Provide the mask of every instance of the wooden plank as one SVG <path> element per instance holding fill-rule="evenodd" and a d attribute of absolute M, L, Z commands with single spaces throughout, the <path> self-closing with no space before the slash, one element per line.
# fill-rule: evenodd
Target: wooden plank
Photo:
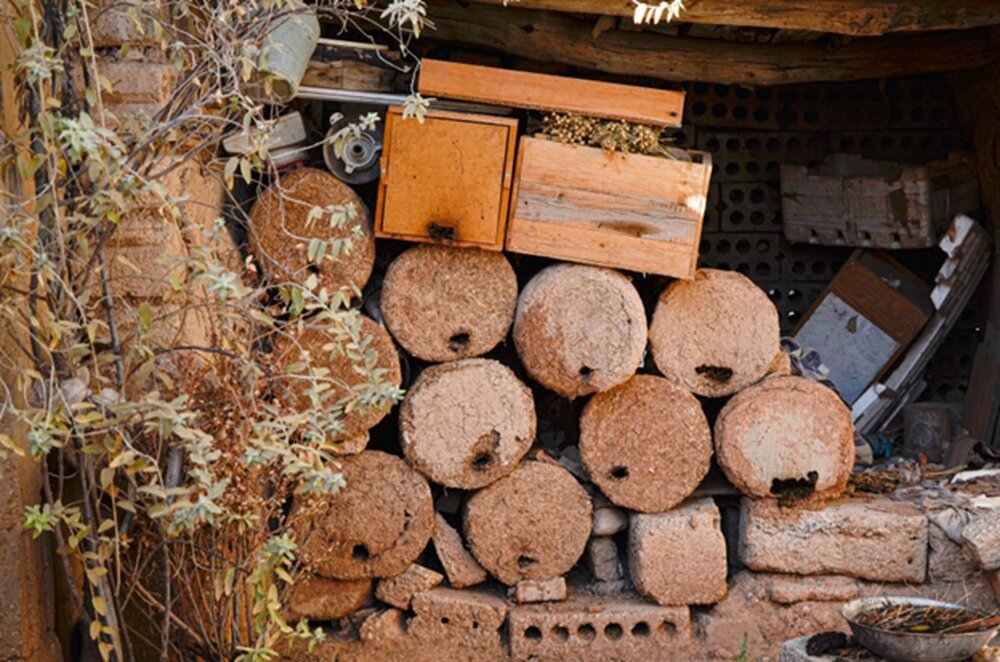
<path fill-rule="evenodd" d="M 903 296 L 876 274 L 852 260 L 845 265 L 830 284 L 830 290 L 836 294 L 899 343 L 905 346 L 918 334 L 927 321 L 929 316 L 916 305 Z"/>
<path fill-rule="evenodd" d="M 931 30 L 958 30 L 1000 24 L 1000 3 L 988 0 L 689 0 L 676 23 L 687 23 L 772 28 L 826 32 L 857 36 L 877 36 L 889 33 Z M 517 0 L 519 8 L 630 17 L 634 15 L 635 5 L 631 0 Z M 475 2 L 498 5 L 506 4 L 505 0 L 471 0 Z M 656 5 L 657 0 L 647 0 L 647 4 Z"/>
<path fill-rule="evenodd" d="M 518 158 L 517 175 L 506 244 L 509 251 L 684 278 L 693 277 L 711 169 L 709 165 L 634 154 L 607 153 L 595 148 L 567 145 L 548 140 L 522 137 Z"/>
<path fill-rule="evenodd" d="M 428 13 L 436 28 L 431 39 L 472 45 L 544 62 L 555 62 L 611 74 L 648 77 L 669 81 L 698 81 L 741 84 L 772 85 L 801 82 L 844 81 L 982 68 L 1000 59 L 1000 32 L 996 26 L 962 31 L 946 31 L 856 39 L 844 44 L 778 44 L 736 43 L 719 40 L 686 38 L 652 33 L 632 33 L 609 28 L 594 38 L 592 22 L 557 13 L 481 5 L 465 7 L 453 0 L 431 0 Z"/>
<path fill-rule="evenodd" d="M 458 63 L 429 59 L 424 59 L 421 64 L 418 85 L 419 92 L 423 95 L 531 109 L 569 112 L 587 116 L 611 119 L 622 119 L 645 124 L 680 127 L 684 104 L 684 93 L 680 91 L 656 89 Z"/>
<path fill-rule="evenodd" d="M 517 124 L 516 119 L 437 111 L 429 112 L 423 122 L 402 119 L 401 109 L 395 106 L 387 113 L 379 194 L 376 213 L 376 236 L 380 237 L 500 250 L 507 218 Z"/>

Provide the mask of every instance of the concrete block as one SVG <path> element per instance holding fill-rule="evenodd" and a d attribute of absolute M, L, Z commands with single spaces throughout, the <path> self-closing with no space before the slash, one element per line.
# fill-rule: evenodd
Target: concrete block
<path fill-rule="evenodd" d="M 130 14 L 130 10 L 145 27 L 150 17 L 162 19 L 162 13 L 156 2 L 150 2 L 130 0 L 126 2 L 117 1 L 107 2 L 99 2 L 97 8 L 90 11 L 90 26 L 95 48 L 104 48 L 119 47 L 126 44 L 133 45 L 152 45 L 155 41 L 146 28 L 140 29 Z"/>
<path fill-rule="evenodd" d="M 303 573 L 289 591 L 286 601 L 286 618 L 291 621 L 306 619 L 313 621 L 331 621 L 348 616 L 370 602 L 372 594 L 372 580 L 365 579 L 341 581 Z"/>
<path fill-rule="evenodd" d="M 499 631 L 507 616 L 507 603 L 497 595 L 481 591 L 455 589 L 438 587 L 428 591 L 416 594 L 413 598 L 411 606 L 416 615 L 409 622 L 408 632 L 417 638 L 428 639 L 448 638 L 452 641 L 470 645 L 495 643 L 500 637 Z"/>
<path fill-rule="evenodd" d="M 378 582 L 375 593 L 377 599 L 400 609 L 408 609 L 414 594 L 429 590 L 442 582 L 444 578 L 441 574 L 417 564 L 413 564 L 402 573 L 393 577 L 382 579 Z"/>
<path fill-rule="evenodd" d="M 846 602 L 857 598 L 860 593 L 859 582 L 856 578 L 839 575 L 815 576 L 800 576 L 773 574 L 761 576 L 766 586 L 769 599 L 780 604 L 793 604 L 801 602 Z"/>
<path fill-rule="evenodd" d="M 985 570 L 995 570 L 1000 569 L 1000 513 L 991 512 L 974 518 L 962 531 L 963 542 L 981 568 Z"/>
<path fill-rule="evenodd" d="M 460 535 L 456 529 L 449 525 L 441 515 L 437 513 L 436 520 L 436 528 L 432 539 L 436 553 L 443 566 L 450 585 L 455 588 L 462 588 L 475 585 L 484 581 L 488 575 L 466 548 Z"/>
<path fill-rule="evenodd" d="M 652 514 L 636 513 L 631 516 L 629 535 L 629 563 L 632 580 L 640 594 L 663 605 L 712 604 L 724 598 L 726 593 L 727 562 L 725 541 L 722 533 L 720 512 L 712 499 L 704 498 L 689 501 L 669 512 Z"/>
<path fill-rule="evenodd" d="M 879 581 L 923 582 L 927 574 L 928 520 L 922 513 L 911 506 L 883 498 L 869 500 L 855 499 L 835 501 L 822 508 L 782 508 L 773 501 L 744 499 L 741 508 L 740 558 L 752 570 L 808 575 L 825 574 L 842 574 Z"/>
<path fill-rule="evenodd" d="M 981 572 L 971 550 L 961 544 L 955 542 L 936 524 L 930 521 L 929 526 L 928 566 L 928 580 L 933 581 L 962 581 Z"/>
<path fill-rule="evenodd" d="M 605 537 L 594 537 L 589 540 L 585 556 L 585 562 L 588 569 L 595 579 L 601 582 L 615 582 L 623 579 L 624 573 L 617 545 L 613 538 Z"/>
<path fill-rule="evenodd" d="M 585 599 L 574 597 L 566 602 L 542 605 L 520 605 L 510 608 L 509 633 L 512 658 L 518 660 L 530 659 L 561 660 L 634 660 L 645 658 L 667 660 L 698 659 L 689 656 L 690 632 L 690 613 L 686 607 L 662 607 L 632 598 L 596 598 L 589 596 Z"/>
<path fill-rule="evenodd" d="M 565 578 L 561 576 L 556 578 L 545 580 L 523 580 L 510 590 L 515 601 L 519 603 L 532 603 L 561 601 L 567 598 L 567 588 Z"/>
<path fill-rule="evenodd" d="M 111 90 L 102 92 L 104 102 L 111 104 L 154 104 L 158 106 L 164 105 L 176 88 L 179 77 L 177 70 L 170 64 L 153 62 L 100 60 L 98 66 L 99 72 L 111 83 Z"/>

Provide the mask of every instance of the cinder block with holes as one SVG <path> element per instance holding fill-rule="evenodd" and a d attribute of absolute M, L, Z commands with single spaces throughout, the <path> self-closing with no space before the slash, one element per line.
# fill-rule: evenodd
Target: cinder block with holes
<path fill-rule="evenodd" d="M 754 183 L 729 183 L 720 185 L 720 199 L 722 207 L 720 215 L 720 229 L 725 232 L 780 232 L 782 228 L 780 189 L 777 183 L 770 182 L 756 182 Z"/>
<path fill-rule="evenodd" d="M 948 84 L 943 76 L 921 76 L 923 77 L 888 79 L 885 84 L 891 106 L 890 119 L 890 127 L 895 128 L 919 129 L 952 128 L 956 122 L 952 95 Z"/>
<path fill-rule="evenodd" d="M 693 149 L 696 142 L 697 129 L 694 125 L 686 124 L 679 128 L 666 128 L 663 133 L 671 145 L 686 149 Z"/>
<path fill-rule="evenodd" d="M 847 131 L 830 133 L 827 137 L 830 152 L 856 153 L 867 159 L 900 161 L 910 163 L 925 163 L 929 161 L 945 159 L 952 152 L 969 148 L 957 130 L 917 130 L 903 131 L 895 130 L 873 131 Z"/>
<path fill-rule="evenodd" d="M 704 238 L 705 233 L 711 233 L 720 231 L 720 222 L 722 211 L 724 206 L 722 202 L 720 184 L 711 184 L 709 188 L 705 214 L 702 227 L 702 235 Z"/>
<path fill-rule="evenodd" d="M 507 604 L 503 599 L 492 593 L 467 589 L 462 590 L 439 587 L 413 595 L 411 607 L 415 614 L 408 624 L 408 632 L 415 637 L 426 639 L 446 638 L 472 645 L 485 642 L 495 642 L 499 637 L 499 631 L 507 615 Z"/>
<path fill-rule="evenodd" d="M 683 659 L 690 640 L 690 613 L 688 607 L 663 607 L 640 600 L 617 597 L 598 598 L 586 597 L 548 605 L 527 605 L 511 607 L 509 618 L 509 634 L 512 658 L 516 660 L 535 659 L 583 660 L 665 659 Z"/>
<path fill-rule="evenodd" d="M 825 131 L 837 129 L 886 129 L 889 124 L 890 110 L 889 99 L 877 80 L 846 83 L 819 83 L 804 85 L 792 85 L 779 87 L 774 89 L 780 108 L 776 113 L 779 129 L 797 131 Z"/>
<path fill-rule="evenodd" d="M 765 285 L 765 290 L 778 310 L 782 334 L 789 335 L 812 305 L 822 294 L 828 283 L 824 282 L 792 282 L 781 281 Z"/>
<path fill-rule="evenodd" d="M 779 128 L 778 120 L 779 102 L 773 89 L 765 87 L 753 89 L 729 85 L 704 83 L 700 82 L 692 85 L 687 91 L 686 100 L 685 119 L 699 126 L 738 128 L 773 129 Z"/>
<path fill-rule="evenodd" d="M 814 282 L 832 279 L 851 255 L 852 249 L 845 247 L 815 246 L 808 244 L 793 244 L 782 239 L 779 246 L 780 260 L 780 279 L 784 281 L 795 281 Z"/>
<path fill-rule="evenodd" d="M 779 255 L 781 235 L 774 233 L 741 233 L 723 232 L 703 235 L 700 246 L 699 267 L 707 267 L 719 269 L 739 271 L 756 282 L 768 282 L 776 280 L 780 277 Z"/>
<path fill-rule="evenodd" d="M 807 165 L 820 163 L 826 152 L 824 134 L 818 133 L 766 132 L 721 132 L 699 129 L 697 136 L 698 149 L 711 153 L 714 165 L 712 182 L 778 182 L 781 164 L 794 164 Z"/>

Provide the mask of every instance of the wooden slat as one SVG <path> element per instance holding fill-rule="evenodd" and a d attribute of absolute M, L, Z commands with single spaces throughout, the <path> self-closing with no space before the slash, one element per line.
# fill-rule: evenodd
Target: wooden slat
<path fill-rule="evenodd" d="M 895 340 L 904 345 L 910 342 L 927 322 L 928 316 L 915 305 L 887 284 L 877 275 L 853 261 L 848 261 L 830 284 L 830 290 L 873 322 Z"/>
<path fill-rule="evenodd" d="M 517 175 L 506 244 L 509 251 L 684 278 L 693 277 L 711 166 L 640 155 L 609 154 L 595 148 L 571 146 L 548 140 L 522 137 L 518 158 Z"/>
<path fill-rule="evenodd" d="M 804 30 L 859 36 L 875 36 L 896 32 L 967 29 L 1000 23 L 1000 4 L 993 0 L 689 0 L 676 22 L 687 23 Z M 530 9 L 631 17 L 636 7 L 631 0 L 518 0 L 517 6 Z M 479 3 L 506 4 L 505 0 L 472 0 Z M 657 0 L 647 0 L 647 4 L 656 5 Z"/>
<path fill-rule="evenodd" d="M 684 92 L 648 88 L 450 62 L 428 59 L 424 59 L 421 64 L 418 85 L 419 92 L 423 95 L 531 109 L 569 112 L 592 117 L 629 120 L 639 123 L 680 127 L 684 103 Z"/>
<path fill-rule="evenodd" d="M 611 74 L 648 77 L 669 81 L 695 81 L 762 85 L 830 81 L 843 81 L 984 68 L 1000 59 L 1000 31 L 996 26 L 962 31 L 947 31 L 855 39 L 838 47 L 825 44 L 779 44 L 735 43 L 718 40 L 689 38 L 651 33 L 635 33 L 612 29 L 601 32 L 595 39 L 592 22 L 556 13 L 483 5 L 464 7 L 453 0 L 431 0 L 428 13 L 437 30 L 430 34 L 432 39 L 476 46 L 543 62 L 555 62 Z"/>

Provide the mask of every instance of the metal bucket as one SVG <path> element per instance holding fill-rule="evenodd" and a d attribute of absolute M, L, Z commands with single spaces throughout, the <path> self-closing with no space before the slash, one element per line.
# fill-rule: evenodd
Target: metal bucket
<path fill-rule="evenodd" d="M 264 52 L 258 62 L 258 66 L 246 87 L 246 93 L 258 101 L 269 103 L 285 103 L 294 98 L 319 39 L 320 26 L 315 12 L 299 1 L 288 3 L 290 13 L 276 20 L 264 38 Z M 268 91 L 268 81 L 272 87 Z"/>

